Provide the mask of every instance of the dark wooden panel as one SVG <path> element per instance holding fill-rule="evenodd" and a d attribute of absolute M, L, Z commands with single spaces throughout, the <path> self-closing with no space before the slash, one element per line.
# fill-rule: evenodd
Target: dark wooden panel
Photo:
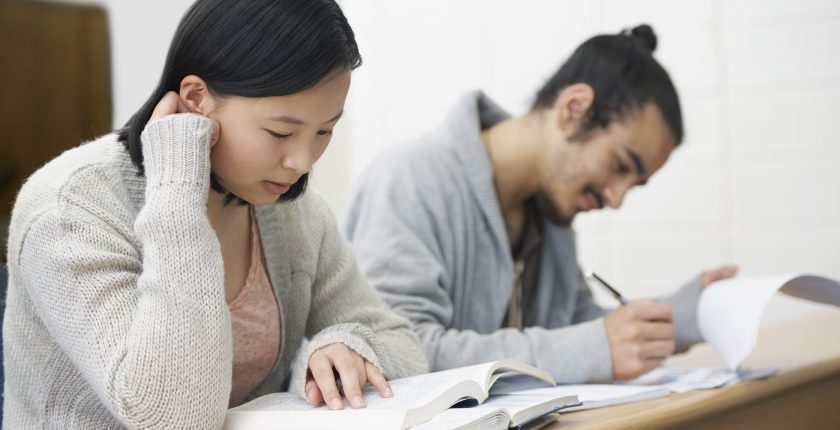
<path fill-rule="evenodd" d="M 0 209 L 0 224 L 8 219 L 14 198 L 23 180 L 45 162 L 83 141 L 108 132 L 111 128 L 111 96 L 109 38 L 106 12 L 100 7 L 18 1 L 0 2 L 0 94 Z M 0 228 L 1 236 L 5 228 Z"/>

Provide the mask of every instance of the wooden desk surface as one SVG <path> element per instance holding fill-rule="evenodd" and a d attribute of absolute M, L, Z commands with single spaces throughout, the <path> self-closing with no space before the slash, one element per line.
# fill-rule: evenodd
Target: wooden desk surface
<path fill-rule="evenodd" d="M 840 326 L 840 311 L 830 309 L 818 315 L 776 326 L 765 327 L 760 330 L 758 344 L 744 365 L 749 368 L 781 367 L 781 373 L 765 380 L 747 382 L 720 389 L 694 391 L 646 401 L 578 412 L 556 414 L 555 421 L 544 429 L 698 429 L 713 428 L 717 429 L 742 428 L 773 429 L 801 428 L 814 429 L 840 429 Z M 686 354 L 669 359 L 666 366 L 723 366 L 722 361 L 708 345 L 698 345 Z"/>

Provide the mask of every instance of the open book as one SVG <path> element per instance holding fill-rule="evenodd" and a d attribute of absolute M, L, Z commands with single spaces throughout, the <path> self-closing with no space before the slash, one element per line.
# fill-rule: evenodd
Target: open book
<path fill-rule="evenodd" d="M 491 386 L 498 380 L 509 375 L 529 375 L 535 386 L 555 386 L 554 378 L 547 372 L 517 361 L 503 360 L 389 381 L 395 396 L 383 399 L 373 387 L 367 387 L 363 393 L 367 407 L 353 410 L 345 398 L 345 410 L 331 410 L 323 406 L 313 407 L 297 395 L 289 393 L 277 393 L 266 395 L 228 411 L 224 428 L 228 430 L 332 429 L 358 428 L 377 429 L 405 429 L 425 422 L 456 404 L 481 404 L 488 398 Z M 578 404 L 576 397 L 568 397 L 560 400 L 543 399 L 539 405 L 514 412 L 516 422 L 524 422 L 566 406 Z"/>

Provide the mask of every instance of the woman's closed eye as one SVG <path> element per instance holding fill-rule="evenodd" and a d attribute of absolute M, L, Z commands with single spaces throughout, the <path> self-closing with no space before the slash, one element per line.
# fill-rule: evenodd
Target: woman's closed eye
<path fill-rule="evenodd" d="M 279 140 L 284 140 L 286 139 L 292 135 L 291 133 L 287 134 L 280 133 L 270 130 L 266 129 L 266 130 L 274 139 Z"/>
<path fill-rule="evenodd" d="M 333 131 L 331 130 L 320 130 L 316 133 L 320 136 L 331 136 L 333 133 Z"/>

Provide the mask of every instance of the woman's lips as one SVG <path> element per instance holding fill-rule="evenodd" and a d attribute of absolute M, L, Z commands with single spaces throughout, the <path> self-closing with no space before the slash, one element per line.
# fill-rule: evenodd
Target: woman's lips
<path fill-rule="evenodd" d="M 265 189 L 269 192 L 278 196 L 282 195 L 289 191 L 291 184 L 287 183 L 278 183 L 265 180 L 267 181 L 263 181 L 263 185 Z"/>

